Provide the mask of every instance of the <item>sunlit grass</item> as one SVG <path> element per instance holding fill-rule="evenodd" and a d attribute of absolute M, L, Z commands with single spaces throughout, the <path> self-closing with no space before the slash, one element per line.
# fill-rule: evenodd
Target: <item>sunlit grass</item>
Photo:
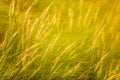
<path fill-rule="evenodd" d="M 104 0 L 75 0 L 77 1 L 72 0 L 68 1 L 60 0 L 49 0 L 45 1 L 41 0 L 13 0 L 9 1 L 3 0 L 0 4 L 0 18 L 0 33 L 0 80 L 60 80 L 116 80 L 120 80 L 120 59 L 119 61 L 120 55 L 120 26 L 120 4 L 119 0 L 112 1 Z M 4 18 L 3 16 L 8 16 Z"/>

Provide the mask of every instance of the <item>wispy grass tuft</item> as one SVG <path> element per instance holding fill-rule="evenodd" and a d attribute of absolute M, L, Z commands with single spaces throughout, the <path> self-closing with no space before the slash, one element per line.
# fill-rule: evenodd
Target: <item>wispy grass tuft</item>
<path fill-rule="evenodd" d="M 112 1 L 104 0 L 106 1 L 100 0 L 78 0 L 74 1 L 72 0 L 68 1 L 60 0 L 52 0 L 48 1 L 40 0 L 11 0 L 7 3 L 6 0 L 2 0 L 0 4 L 0 12 L 3 12 L 7 14 L 0 13 L 0 17 L 3 16 L 8 16 L 8 18 L 4 18 L 2 22 L 2 18 L 0 18 L 0 25 L 0 40 L 0 80 L 60 80 L 116 80 L 120 80 L 120 59 L 119 61 L 120 55 L 120 30 L 119 26 L 120 18 L 120 4 L 119 0 Z M 5 7 L 9 6 L 8 10 L 3 10 L 3 3 Z M 8 26 L 2 26 L 6 24 Z"/>

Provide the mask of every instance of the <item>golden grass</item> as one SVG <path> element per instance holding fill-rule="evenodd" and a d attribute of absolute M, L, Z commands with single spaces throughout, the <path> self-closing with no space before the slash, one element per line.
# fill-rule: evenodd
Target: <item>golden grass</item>
<path fill-rule="evenodd" d="M 4 23 L 8 26 L 0 26 L 0 32 L 4 33 L 0 38 L 0 67 L 0 79 L 3 80 L 59 80 L 57 79 L 66 80 L 114 80 L 120 80 L 120 69 L 119 62 L 120 54 L 119 56 L 120 50 L 120 30 L 119 26 L 120 18 L 120 4 L 119 0 L 112 1 L 104 0 L 75 0 L 77 1 L 69 0 L 71 1 L 57 0 L 44 1 L 38 0 L 33 1 L 31 0 L 11 0 L 10 3 L 5 1 L 1 1 L 0 6 L 1 12 L 5 12 L 7 15 L 1 13 L 0 15 L 9 16 L 8 19 L 3 19 Z M 5 7 L 7 5 L 10 7 L 6 10 L 2 11 L 3 3 Z M 3 27 L 8 28 L 3 32 Z M 0 23 L 3 24 L 2 19 L 0 19 Z M 4 38 L 1 37 L 4 36 Z"/>

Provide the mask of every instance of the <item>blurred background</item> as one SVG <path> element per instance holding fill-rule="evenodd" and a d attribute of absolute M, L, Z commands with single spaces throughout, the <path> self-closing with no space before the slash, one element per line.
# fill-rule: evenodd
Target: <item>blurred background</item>
<path fill-rule="evenodd" d="M 90 7 L 92 3 L 93 13 L 94 13 L 97 8 L 98 10 L 100 6 L 99 14 L 101 15 L 97 16 L 102 19 L 104 16 L 105 15 L 109 14 L 112 9 L 115 10 L 113 12 L 113 16 L 114 16 L 113 18 L 115 19 L 111 19 L 111 23 L 115 21 L 120 14 L 119 15 L 120 11 L 120 1 L 118 0 L 38 0 L 38 1 L 34 6 L 31 11 L 31 18 L 34 18 L 38 16 L 43 12 L 45 8 L 51 4 L 52 4 L 48 14 L 52 15 L 57 14 L 57 15 L 60 14 L 62 15 L 61 22 L 61 24 L 65 24 L 64 22 L 68 20 L 69 20 L 69 16 L 68 16 L 70 11 L 73 12 L 73 17 L 74 19 L 73 24 L 75 25 L 78 20 L 79 22 L 78 18 L 80 13 L 83 15 L 81 16 L 85 16 L 85 14 L 89 11 L 89 7 Z M 14 16 L 18 17 L 24 13 L 25 13 L 28 8 L 34 1 L 35 0 L 0 0 L 0 44 L 3 41 L 5 32 L 7 31 L 7 27 L 9 26 L 9 14 L 11 2 L 14 1 L 15 5 L 14 4 L 15 12 L 14 10 L 15 14 Z M 120 28 L 116 27 L 118 28 L 115 30 L 119 31 L 120 29 Z M 114 9 L 113 8 L 113 6 L 115 6 Z M 91 12 L 91 16 L 93 16 L 92 14 Z M 82 4 L 82 9 L 81 7 Z M 79 27 L 79 24 L 78 25 Z"/>

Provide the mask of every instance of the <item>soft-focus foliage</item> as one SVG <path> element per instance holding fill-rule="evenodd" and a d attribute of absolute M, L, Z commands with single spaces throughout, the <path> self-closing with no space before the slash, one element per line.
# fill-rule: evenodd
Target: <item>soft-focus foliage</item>
<path fill-rule="evenodd" d="M 0 0 L 0 80 L 120 80 L 120 0 Z"/>

